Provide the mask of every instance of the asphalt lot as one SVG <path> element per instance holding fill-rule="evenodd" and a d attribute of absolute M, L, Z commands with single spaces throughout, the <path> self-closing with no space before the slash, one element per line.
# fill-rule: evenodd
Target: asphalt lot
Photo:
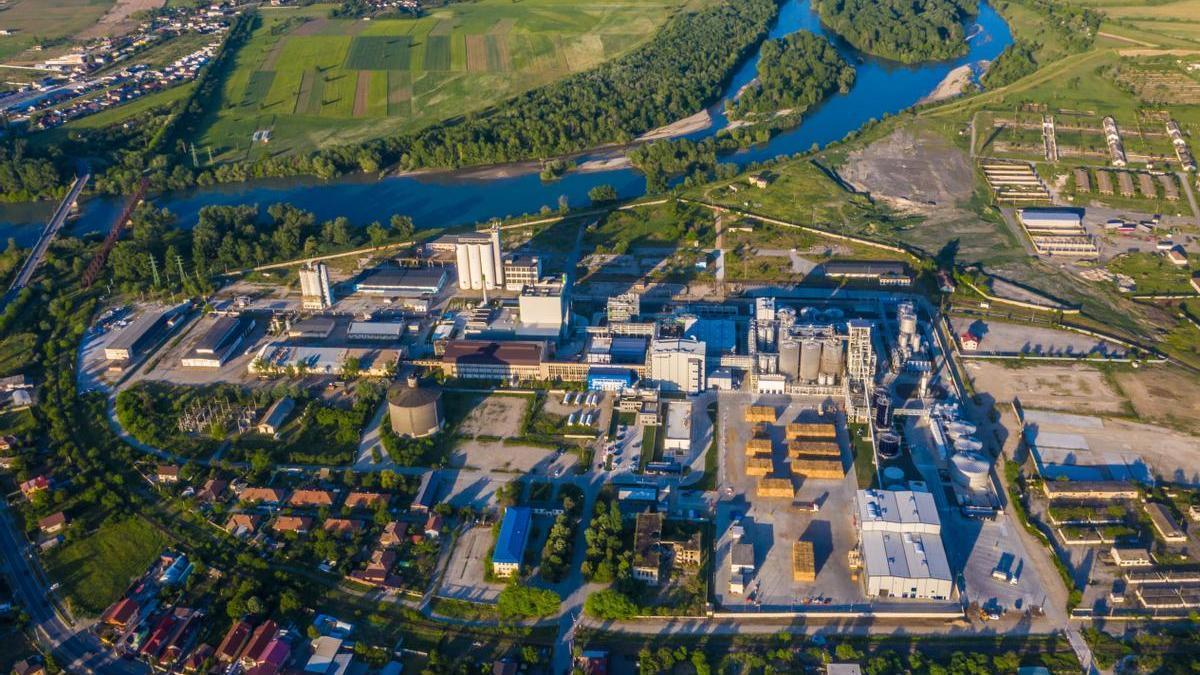
<path fill-rule="evenodd" d="M 478 526 L 465 531 L 457 540 L 437 594 L 443 597 L 480 602 L 494 602 L 505 584 L 489 583 L 484 578 L 484 562 L 489 549 L 493 543 L 492 526 Z"/>

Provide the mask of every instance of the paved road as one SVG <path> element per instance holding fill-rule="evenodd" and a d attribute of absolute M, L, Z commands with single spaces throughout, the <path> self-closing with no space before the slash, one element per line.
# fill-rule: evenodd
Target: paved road
<path fill-rule="evenodd" d="M 51 242 L 64 225 L 73 205 L 90 179 L 90 173 L 84 171 L 81 175 L 77 176 L 67 194 L 53 213 L 44 230 L 6 293 L 0 301 L 0 307 L 6 305 L 15 297 L 18 292 L 28 284 L 34 272 L 40 264 Z"/>
<path fill-rule="evenodd" d="M 127 661 L 114 657 L 91 632 L 73 630 L 58 614 L 49 597 L 44 578 L 34 566 L 30 547 L 16 527 L 10 515 L 7 504 L 0 500 L 0 556 L 3 560 L 3 570 L 14 593 L 14 598 L 29 616 L 39 642 L 44 648 L 52 652 L 61 667 L 68 672 L 110 675 L 144 675 L 150 671 L 141 662 Z"/>

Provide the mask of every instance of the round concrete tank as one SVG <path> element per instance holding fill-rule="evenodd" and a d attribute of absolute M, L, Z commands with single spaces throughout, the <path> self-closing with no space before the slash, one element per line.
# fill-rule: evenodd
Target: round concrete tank
<path fill-rule="evenodd" d="M 411 375 L 406 381 L 392 385 L 388 393 L 388 405 L 391 427 L 396 434 L 402 436 L 421 437 L 430 435 L 438 431 L 443 424 L 442 393 L 441 387 L 435 384 L 421 384 Z"/>
<path fill-rule="evenodd" d="M 822 348 L 820 364 L 820 372 L 835 377 L 841 374 L 842 367 L 842 345 L 840 341 L 836 340 L 828 340 L 823 344 Z"/>
<path fill-rule="evenodd" d="M 459 288 L 464 290 L 469 289 L 471 284 L 470 273 L 469 250 L 469 244 L 459 243 L 456 246 L 456 254 L 458 281 Z"/>
<path fill-rule="evenodd" d="M 954 440 L 954 446 L 957 451 L 962 452 L 975 452 L 981 450 L 984 444 L 972 437 L 966 436 L 962 436 Z"/>
<path fill-rule="evenodd" d="M 780 359 L 779 370 L 793 380 L 797 379 L 799 375 L 800 343 L 792 339 L 786 339 L 781 341 L 779 351 Z"/>
<path fill-rule="evenodd" d="M 799 367 L 799 378 L 803 381 L 808 382 L 812 382 L 816 380 L 820 371 L 821 346 L 821 342 L 814 340 L 804 340 L 801 345 Z"/>
<path fill-rule="evenodd" d="M 901 312 L 899 316 L 899 332 L 903 335 L 915 335 L 917 331 L 917 321 L 915 313 Z"/>
<path fill-rule="evenodd" d="M 980 490 L 987 489 L 990 483 L 988 462 L 976 453 L 968 452 L 955 454 L 951 459 L 953 469 L 952 473 L 955 483 L 974 490 Z"/>
<path fill-rule="evenodd" d="M 893 483 L 897 483 L 903 481 L 905 478 L 905 473 L 903 469 L 897 466 L 889 466 L 883 469 L 883 474 L 884 478 Z"/>
<path fill-rule="evenodd" d="M 480 254 L 481 268 L 484 286 L 489 289 L 497 288 L 499 275 L 496 269 L 493 248 L 491 243 L 480 244 Z"/>

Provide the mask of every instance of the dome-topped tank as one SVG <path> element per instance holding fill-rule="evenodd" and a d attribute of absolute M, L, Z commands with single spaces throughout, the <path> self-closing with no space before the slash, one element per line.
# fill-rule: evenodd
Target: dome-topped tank
<path fill-rule="evenodd" d="M 404 381 L 395 384 L 389 389 L 388 396 L 389 417 L 393 431 L 401 436 L 421 437 L 431 435 L 439 430 L 443 422 L 442 397 L 442 388 L 436 384 L 419 382 L 413 374 Z"/>

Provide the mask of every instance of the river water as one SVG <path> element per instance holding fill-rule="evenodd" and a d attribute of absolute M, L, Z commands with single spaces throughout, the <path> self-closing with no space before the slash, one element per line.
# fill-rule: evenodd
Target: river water
<path fill-rule="evenodd" d="M 194 223 L 200 209 L 207 205 L 288 202 L 314 213 L 319 221 L 343 215 L 355 223 L 386 222 L 393 213 L 410 215 L 418 227 L 460 225 L 505 216 L 536 212 L 544 206 L 555 208 L 563 195 L 573 206 L 588 204 L 587 192 L 596 185 L 611 184 L 622 198 L 641 196 L 647 187 L 643 176 L 631 168 L 604 171 L 572 172 L 553 182 L 542 182 L 536 173 L 497 178 L 479 178 L 448 173 L 377 178 L 359 175 L 324 182 L 314 179 L 268 179 L 167 193 L 154 198 L 154 203 L 175 213 L 184 227 Z M 871 120 L 906 109 L 930 93 L 955 66 L 993 59 L 1013 41 L 1007 24 L 987 3 L 981 3 L 976 27 L 969 28 L 969 53 L 957 59 L 909 66 L 866 56 L 824 31 L 808 0 L 787 0 L 769 34 L 774 39 L 802 30 L 829 37 L 846 59 L 857 67 L 855 84 L 847 94 L 835 94 L 805 116 L 801 124 L 774 137 L 771 141 L 722 158 L 740 165 L 804 151 L 839 140 Z M 0 205 L 0 240 L 11 237 L 24 246 L 34 243 L 52 209 L 53 203 Z M 107 230 L 123 206 L 122 198 L 96 197 L 81 203 L 79 217 L 65 228 L 68 233 L 77 234 Z M 732 76 L 723 96 L 729 98 L 756 76 L 758 54 L 746 60 Z M 729 122 L 716 105 L 712 127 L 688 135 L 693 141 L 714 135 Z"/>

